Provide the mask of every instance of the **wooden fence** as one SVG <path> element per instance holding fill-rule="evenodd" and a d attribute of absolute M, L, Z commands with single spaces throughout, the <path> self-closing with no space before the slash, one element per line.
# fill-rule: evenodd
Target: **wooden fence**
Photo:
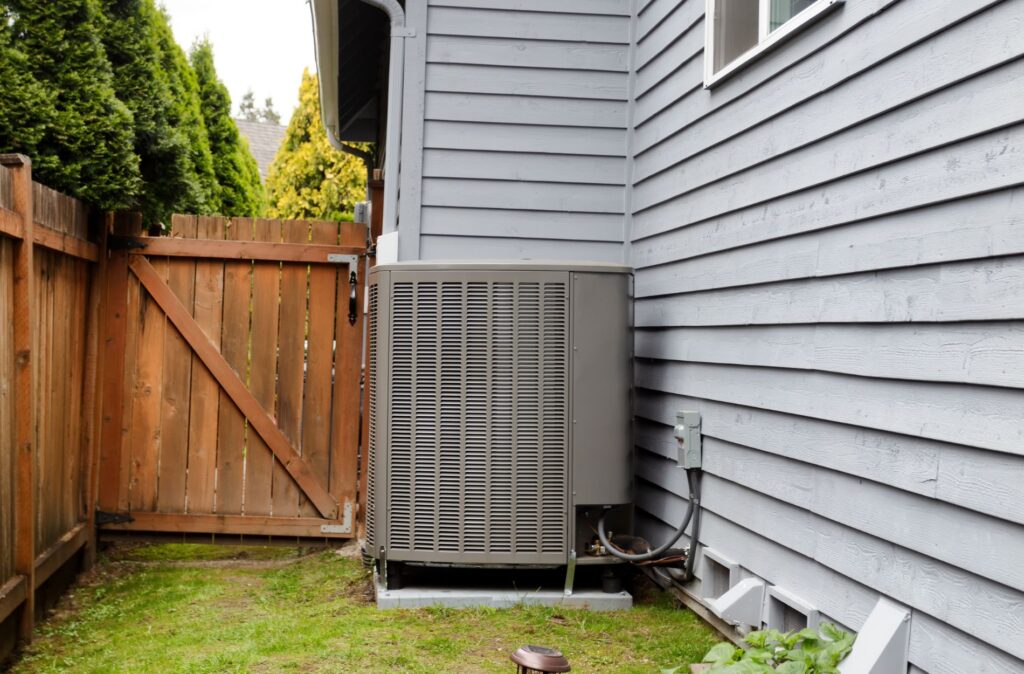
<path fill-rule="evenodd" d="M 96 393 L 101 263 L 98 244 L 89 241 L 89 213 L 82 203 L 32 182 L 30 161 L 20 155 L 0 155 L 0 658 L 16 634 L 29 640 L 35 620 L 35 594 L 57 571 L 85 547 L 86 564 L 91 563 L 95 540 L 89 514 L 92 510 L 90 469 L 98 410 Z"/>
<path fill-rule="evenodd" d="M 174 215 L 170 237 L 126 237 L 110 256 L 107 301 L 111 317 L 125 317 L 108 325 L 98 506 L 115 518 L 105 528 L 126 531 L 349 538 L 356 533 L 362 314 L 366 228 L 352 223 Z"/>
<path fill-rule="evenodd" d="M 21 155 L 0 155 L 0 664 L 19 638 L 30 640 L 40 600 L 55 596 L 78 568 L 90 566 L 95 558 L 97 526 L 121 535 L 184 534 L 347 539 L 360 533 L 360 393 L 367 230 L 352 223 L 173 216 L 171 237 L 142 237 L 137 214 L 90 214 L 82 203 L 32 182 L 30 161 Z"/>

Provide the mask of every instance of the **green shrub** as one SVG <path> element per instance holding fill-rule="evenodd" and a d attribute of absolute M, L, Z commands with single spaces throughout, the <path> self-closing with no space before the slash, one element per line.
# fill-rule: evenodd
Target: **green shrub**
<path fill-rule="evenodd" d="M 753 632 L 744 639 L 750 648 L 745 650 L 727 642 L 720 643 L 711 648 L 702 661 L 713 665 L 707 674 L 837 674 L 838 664 L 851 650 L 856 637 L 829 623 L 824 623 L 816 630 L 811 628 L 783 633 L 773 629 Z M 676 668 L 671 670 L 664 670 L 666 674 L 673 674 L 682 668 Z"/>

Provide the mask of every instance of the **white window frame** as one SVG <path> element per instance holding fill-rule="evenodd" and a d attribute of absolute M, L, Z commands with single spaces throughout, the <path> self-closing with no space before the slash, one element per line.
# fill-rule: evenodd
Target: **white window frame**
<path fill-rule="evenodd" d="M 714 16 L 718 0 L 706 0 L 704 61 L 705 65 L 704 84 L 705 89 L 709 89 L 748 65 L 844 2 L 844 0 L 818 0 L 788 20 L 774 31 L 770 31 L 770 0 L 759 0 L 759 40 L 757 44 L 716 72 L 714 71 L 715 35 Z"/>

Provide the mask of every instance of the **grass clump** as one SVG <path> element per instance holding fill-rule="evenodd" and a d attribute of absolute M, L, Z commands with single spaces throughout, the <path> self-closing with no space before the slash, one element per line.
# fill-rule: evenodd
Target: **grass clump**
<path fill-rule="evenodd" d="M 420 672 L 511 672 L 510 653 L 523 644 L 536 643 L 561 648 L 578 672 L 657 672 L 663 663 L 697 662 L 717 640 L 715 634 L 689 611 L 678 609 L 666 595 L 654 594 L 629 611 L 598 613 L 560 608 L 376 610 L 369 575 L 360 562 L 328 551 L 302 555 L 297 548 L 270 548 L 269 560 L 210 566 L 208 560 L 237 559 L 238 547 L 173 545 L 138 548 L 107 559 L 71 593 L 55 617 L 40 626 L 35 642 L 12 671 L 18 674 L 33 672 Z"/>

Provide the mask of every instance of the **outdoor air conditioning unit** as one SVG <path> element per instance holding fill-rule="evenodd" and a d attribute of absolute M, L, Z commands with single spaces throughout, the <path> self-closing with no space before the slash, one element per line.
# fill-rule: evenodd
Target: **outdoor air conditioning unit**
<path fill-rule="evenodd" d="M 374 267 L 369 276 L 369 433 L 366 526 L 366 551 L 393 568 L 396 562 L 423 565 L 573 567 L 593 537 L 592 525 L 605 507 L 630 503 L 632 482 L 631 399 L 631 272 L 615 264 L 517 262 L 397 263 Z"/>

